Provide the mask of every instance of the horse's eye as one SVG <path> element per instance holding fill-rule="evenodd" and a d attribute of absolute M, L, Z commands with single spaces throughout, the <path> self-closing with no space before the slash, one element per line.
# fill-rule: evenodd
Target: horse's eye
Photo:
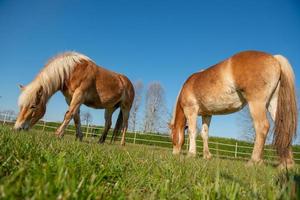
<path fill-rule="evenodd" d="M 34 105 L 33 105 L 29 108 L 34 109 L 37 107 Z"/>

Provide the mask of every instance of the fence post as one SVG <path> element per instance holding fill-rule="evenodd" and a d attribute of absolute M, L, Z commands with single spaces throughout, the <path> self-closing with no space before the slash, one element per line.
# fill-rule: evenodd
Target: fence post
<path fill-rule="evenodd" d="M 238 143 L 236 141 L 235 150 L 235 158 L 237 158 L 237 153 L 238 147 Z"/>
<path fill-rule="evenodd" d="M 215 157 L 219 157 L 219 142 L 216 142 L 215 144 L 216 154 L 217 156 Z"/>
<path fill-rule="evenodd" d="M 137 133 L 135 129 L 134 134 L 135 132 L 134 137 L 134 144 L 136 144 L 136 137 Z"/>
<path fill-rule="evenodd" d="M 89 125 L 90 124 L 87 124 L 86 131 L 86 139 L 88 137 Z"/>
<path fill-rule="evenodd" d="M 6 112 L 4 116 L 3 126 L 6 122 L 6 118 L 7 119 L 8 112 Z"/>
<path fill-rule="evenodd" d="M 187 134 L 186 141 L 187 151 L 189 151 L 189 134 Z"/>
<path fill-rule="evenodd" d="M 46 120 L 42 120 L 44 121 L 42 132 L 44 132 L 46 124 Z"/>

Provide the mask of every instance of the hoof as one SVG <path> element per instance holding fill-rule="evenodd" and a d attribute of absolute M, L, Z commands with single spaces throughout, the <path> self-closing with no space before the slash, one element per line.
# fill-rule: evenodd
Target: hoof
<path fill-rule="evenodd" d="M 124 146 L 125 146 L 125 142 L 126 144 L 124 137 L 121 141 L 121 145 Z"/>
<path fill-rule="evenodd" d="M 207 160 L 211 160 L 212 156 L 212 154 L 210 153 L 204 153 L 203 155 L 203 159 Z"/>
<path fill-rule="evenodd" d="M 173 150 L 172 154 L 175 155 L 180 155 L 180 150 L 175 148 L 173 148 Z"/>
<path fill-rule="evenodd" d="M 249 160 L 246 165 L 246 167 L 260 166 L 264 165 L 264 161 L 262 159 L 260 160 Z"/>
<path fill-rule="evenodd" d="M 101 138 L 100 138 L 98 142 L 100 144 L 104 144 L 105 143 L 105 139 Z"/>
<path fill-rule="evenodd" d="M 83 135 L 80 131 L 79 133 L 76 133 L 76 140 L 82 141 L 83 139 Z"/>
<path fill-rule="evenodd" d="M 56 133 L 56 138 L 61 139 L 63 138 L 63 135 L 57 134 Z"/>
<path fill-rule="evenodd" d="M 57 129 L 55 133 L 56 137 L 61 139 L 63 137 L 64 133 L 64 132 L 59 129 Z"/>
<path fill-rule="evenodd" d="M 291 162 L 284 163 L 280 163 L 277 167 L 277 169 L 281 171 L 284 170 L 290 170 L 294 168 L 295 166 L 294 161 L 289 161 Z"/>
<path fill-rule="evenodd" d="M 195 158 L 196 157 L 196 153 L 194 153 L 188 152 L 187 157 L 190 158 Z"/>

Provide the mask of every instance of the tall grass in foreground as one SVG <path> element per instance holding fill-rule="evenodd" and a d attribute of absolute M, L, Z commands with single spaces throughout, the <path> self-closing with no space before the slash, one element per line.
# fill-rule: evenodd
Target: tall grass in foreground
<path fill-rule="evenodd" d="M 245 167 L 245 162 L 233 160 L 227 160 L 215 158 L 210 161 L 206 161 L 200 158 L 187 158 L 186 156 L 174 157 L 170 150 L 140 145 L 128 145 L 124 147 L 106 144 L 100 145 L 96 143 L 97 139 L 84 142 L 78 142 L 71 136 L 67 136 L 61 140 L 56 138 L 52 134 L 35 131 L 18 133 L 11 131 L 8 127 L 0 127 L 0 198 L 5 199 L 122 199 L 290 199 L 292 194 L 296 199 L 297 193 L 299 169 L 298 167 L 292 172 L 287 173 L 278 171 L 273 166 Z"/>

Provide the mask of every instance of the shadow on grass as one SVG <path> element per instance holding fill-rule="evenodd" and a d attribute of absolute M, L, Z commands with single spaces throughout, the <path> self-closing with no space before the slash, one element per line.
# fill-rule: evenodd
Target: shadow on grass
<path fill-rule="evenodd" d="M 296 172 L 287 170 L 283 172 L 282 172 L 278 175 L 276 183 L 281 187 L 284 192 L 283 195 L 284 195 L 291 199 L 300 199 L 300 174 Z"/>

